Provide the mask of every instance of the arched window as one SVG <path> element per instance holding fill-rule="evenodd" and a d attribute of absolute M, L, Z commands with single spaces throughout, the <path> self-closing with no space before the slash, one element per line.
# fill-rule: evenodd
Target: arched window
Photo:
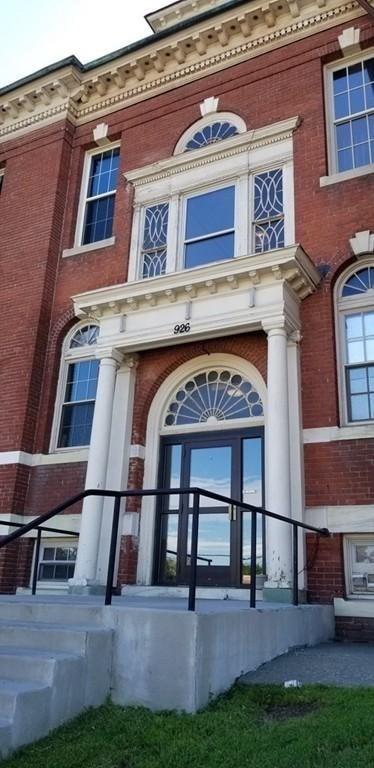
<path fill-rule="evenodd" d="M 168 405 L 163 426 L 168 427 L 202 424 L 222 424 L 222 422 L 240 419 L 249 419 L 263 416 L 263 404 L 259 394 L 250 381 L 239 374 L 224 368 L 214 368 L 191 377 L 182 384 L 174 394 Z"/>
<path fill-rule="evenodd" d="M 345 421 L 352 423 L 374 421 L 374 262 L 370 262 L 365 265 L 357 266 L 346 275 L 338 287 L 338 308 L 340 331 L 340 349 L 343 366 L 342 389 L 345 393 Z"/>
<path fill-rule="evenodd" d="M 83 324 L 69 333 L 64 342 L 59 384 L 56 405 L 55 446 L 59 449 L 89 446 L 90 440 L 97 386 L 99 363 L 94 354 L 94 348 L 96 344 L 99 330 L 95 324 Z"/>
<path fill-rule="evenodd" d="M 233 137 L 241 133 L 245 133 L 247 129 L 244 120 L 234 113 L 228 112 L 219 112 L 205 116 L 197 121 L 184 132 L 178 141 L 174 151 L 174 155 L 180 154 L 194 150 L 200 149 L 209 145 L 217 143 Z"/>

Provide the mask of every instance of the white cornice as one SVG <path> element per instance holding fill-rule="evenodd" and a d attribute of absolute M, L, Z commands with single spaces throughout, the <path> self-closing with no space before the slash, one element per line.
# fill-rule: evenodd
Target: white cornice
<path fill-rule="evenodd" d="M 255 287 L 265 282 L 284 281 L 290 286 L 296 296 L 301 300 L 314 291 L 320 280 L 320 275 L 308 257 L 299 245 L 295 245 L 265 253 L 241 257 L 201 267 L 168 274 L 155 278 L 142 280 L 109 287 L 81 294 L 73 297 L 75 314 L 80 317 L 94 317 L 98 320 L 105 315 L 118 315 L 146 308 L 173 304 L 182 297 L 193 299 L 200 296 L 236 290 L 240 286 Z"/>
<path fill-rule="evenodd" d="M 224 158 L 237 155 L 248 150 L 268 145 L 291 137 L 293 132 L 299 124 L 299 117 L 295 116 L 289 119 L 237 135 L 224 141 L 224 143 L 212 144 L 185 154 L 179 155 L 127 172 L 125 178 L 136 186 L 145 185 L 194 168 L 218 161 Z"/>
<path fill-rule="evenodd" d="M 129 105 L 222 69 L 262 53 L 362 15 L 364 11 L 355 1 L 343 3 L 339 0 L 286 0 L 265 5 L 257 0 L 171 34 L 134 52 L 130 52 L 97 67 L 89 72 L 70 66 L 17 88 L 0 99 L 0 141 L 67 116 L 73 123 L 84 123 Z"/>

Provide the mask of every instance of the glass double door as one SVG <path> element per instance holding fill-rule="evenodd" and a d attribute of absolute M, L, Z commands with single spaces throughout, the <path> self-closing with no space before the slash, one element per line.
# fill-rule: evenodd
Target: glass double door
<path fill-rule="evenodd" d="M 198 487 L 261 507 L 263 498 L 263 433 L 260 428 L 237 432 L 162 438 L 159 486 L 165 488 Z M 198 584 L 208 586 L 249 586 L 250 580 L 251 513 L 234 506 L 201 496 L 200 505 L 198 548 Z M 160 499 L 157 522 L 157 534 L 155 568 L 155 582 L 161 584 L 187 584 L 189 580 L 192 524 L 192 495 L 176 496 Z M 263 545 L 262 516 L 258 515 L 257 571 L 263 567 Z"/>

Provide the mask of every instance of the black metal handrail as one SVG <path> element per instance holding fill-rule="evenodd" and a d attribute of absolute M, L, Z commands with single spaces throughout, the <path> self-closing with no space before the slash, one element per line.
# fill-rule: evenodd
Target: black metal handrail
<path fill-rule="evenodd" d="M 61 534 L 65 536 L 70 536 L 75 538 L 79 537 L 79 533 L 65 530 L 42 526 L 38 526 L 37 529 L 36 543 L 31 588 L 32 595 L 36 594 L 38 575 L 40 560 L 40 551 L 42 532 L 48 532 Z M 0 525 L 6 526 L 8 527 L 23 528 L 25 524 L 0 520 Z"/>
<path fill-rule="evenodd" d="M 198 551 L 198 537 L 200 506 L 200 497 L 209 498 L 252 513 L 251 524 L 251 566 L 250 607 L 256 607 L 257 518 L 258 514 L 286 523 L 293 526 L 293 604 L 298 606 L 298 529 L 311 531 L 325 537 L 330 535 L 328 529 L 315 527 L 256 506 L 196 487 L 164 489 L 150 489 L 118 491 L 93 489 L 88 489 L 76 495 L 49 511 L 41 515 L 14 532 L 9 534 L 0 541 L 0 549 L 42 525 L 53 517 L 86 498 L 92 496 L 114 498 L 114 505 L 105 597 L 105 605 L 111 605 L 119 526 L 121 499 L 126 498 L 140 498 L 152 496 L 157 497 L 177 495 L 182 496 L 193 495 L 191 548 L 191 560 L 188 605 L 188 610 L 195 611 L 197 577 Z"/>

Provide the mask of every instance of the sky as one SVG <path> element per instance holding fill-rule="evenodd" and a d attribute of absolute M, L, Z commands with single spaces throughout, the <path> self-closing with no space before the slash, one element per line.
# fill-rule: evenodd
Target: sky
<path fill-rule="evenodd" d="M 13 82 L 47 65 L 73 54 L 84 63 L 118 49 L 130 43 L 152 34 L 151 29 L 144 19 L 144 15 L 167 4 L 166 0 L 44 0 L 0 0 L 0 27 L 1 35 L 0 58 L 0 87 Z"/>

